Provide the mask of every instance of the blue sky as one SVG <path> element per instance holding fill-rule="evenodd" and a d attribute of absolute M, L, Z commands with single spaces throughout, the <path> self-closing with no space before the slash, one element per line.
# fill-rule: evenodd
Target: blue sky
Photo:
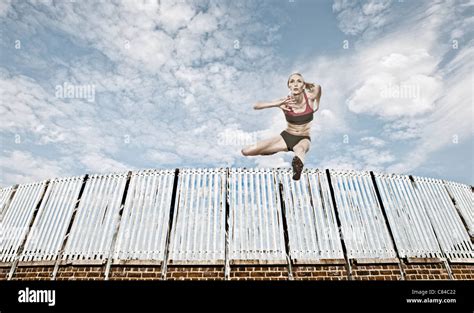
<path fill-rule="evenodd" d="M 201 167 L 281 167 L 290 165 L 292 153 L 279 153 L 271 156 L 243 157 L 240 152 L 241 147 L 279 134 L 286 126 L 283 113 L 277 109 L 253 111 L 255 101 L 277 99 L 287 94 L 286 79 L 294 71 L 302 73 L 306 80 L 320 84 L 323 91 L 320 108 L 311 127 L 312 145 L 305 162 L 307 167 L 365 170 L 440 178 L 474 185 L 474 167 L 472 75 L 473 37 L 473 1 L 320 1 L 312 0 L 222 1 L 87 1 L 2 1 L 0 5 L 1 56 L 0 61 L 0 134 L 1 138 L 0 185 L 5 186 L 56 177 L 152 168 Z"/>

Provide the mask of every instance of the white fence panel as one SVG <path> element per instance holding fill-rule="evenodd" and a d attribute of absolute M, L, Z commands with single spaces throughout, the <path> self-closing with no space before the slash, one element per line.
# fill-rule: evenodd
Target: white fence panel
<path fill-rule="evenodd" d="M 420 198 L 408 176 L 400 175 L 391 175 L 374 173 L 390 226 L 392 230 L 397 248 L 401 257 L 420 258 L 442 258 L 442 252 L 430 223 L 430 220 Z"/>
<path fill-rule="evenodd" d="M 83 181 L 84 176 L 76 176 L 78 177 L 58 178 L 51 180 L 49 184 L 29 234 L 20 261 L 32 261 L 55 260 L 63 242 L 74 208 L 76 204 Z"/>
<path fill-rule="evenodd" d="M 12 262 L 14 261 L 22 242 L 25 238 L 35 209 L 41 200 L 47 181 L 41 181 L 43 182 L 38 182 L 20 185 L 17 190 L 13 199 L 0 224 L 0 262 Z"/>
<path fill-rule="evenodd" d="M 77 260 L 87 260 L 104 261 L 109 255 L 113 235 L 119 216 L 119 212 L 126 182 L 127 173 L 112 173 L 114 174 L 100 175 L 95 174 L 90 176 L 86 183 L 72 227 L 69 236 L 62 259 Z"/>
<path fill-rule="evenodd" d="M 422 200 L 426 211 L 429 217 L 441 247 L 446 256 L 451 260 L 471 258 L 474 258 L 474 248 L 466 229 L 463 224 L 445 187 L 442 180 L 430 178 L 418 177 L 413 177 L 416 184 L 416 190 L 419 196 Z"/>
<path fill-rule="evenodd" d="M 370 177 L 370 173 L 366 172 L 344 171 L 334 171 L 330 171 L 332 185 L 334 190 L 336 203 L 338 212 L 341 222 L 343 236 L 347 249 L 347 254 L 348 258 L 363 259 L 389 259 L 397 257 L 394 249 L 384 217 L 377 199 L 376 193 Z"/>
<path fill-rule="evenodd" d="M 471 186 L 449 181 L 444 181 L 446 187 L 451 195 L 454 199 L 461 215 L 466 223 L 470 236 L 474 237 L 474 194 Z"/>
<path fill-rule="evenodd" d="M 276 181 L 276 172 L 270 169 L 238 169 L 230 169 L 229 186 L 229 200 L 230 210 L 229 223 L 230 241 L 229 246 L 231 263 L 249 262 L 283 264 L 287 262 L 285 248 L 283 226 L 278 185 Z"/>
<path fill-rule="evenodd" d="M 290 252 L 291 257 L 294 263 L 310 263 L 319 261 L 322 259 L 344 259 L 341 241 L 339 234 L 334 207 L 332 203 L 328 180 L 325 172 L 321 172 L 316 169 L 305 169 L 299 181 L 293 181 L 291 170 L 282 169 L 279 176 L 283 187 L 283 195 L 287 221 Z"/>
<path fill-rule="evenodd" d="M 225 260 L 225 219 L 226 197 L 226 186 L 227 182 L 225 169 L 182 169 L 179 174 L 174 215 L 170 247 L 170 254 L 169 259 L 171 264 L 183 263 L 200 264 L 223 264 Z"/>
<path fill-rule="evenodd" d="M 122 216 L 116 244 L 114 249 L 113 256 L 114 260 L 154 260 L 160 263 L 164 258 L 164 254 L 171 202 L 174 176 L 174 170 L 142 170 L 144 171 L 133 172 L 131 176 L 124 209 Z"/>

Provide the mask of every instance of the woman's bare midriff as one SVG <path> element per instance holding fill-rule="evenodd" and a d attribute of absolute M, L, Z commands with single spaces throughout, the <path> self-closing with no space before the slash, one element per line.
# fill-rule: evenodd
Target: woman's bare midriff
<path fill-rule="evenodd" d="M 286 131 L 291 134 L 297 136 L 310 136 L 311 122 L 308 123 L 300 125 L 295 124 L 287 123 L 287 127 Z"/>

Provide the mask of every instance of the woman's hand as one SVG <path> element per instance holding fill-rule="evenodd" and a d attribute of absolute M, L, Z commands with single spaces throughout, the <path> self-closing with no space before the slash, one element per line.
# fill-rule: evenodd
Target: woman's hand
<path fill-rule="evenodd" d="M 286 111 L 292 111 L 293 106 L 297 103 L 293 97 L 294 96 L 288 96 L 285 98 L 278 99 L 270 102 L 258 102 L 254 105 L 254 109 L 257 110 L 265 109 L 267 108 L 278 107 Z"/>
<path fill-rule="evenodd" d="M 315 83 L 306 82 L 305 85 L 305 89 L 312 91 L 313 91 L 313 89 L 318 85 L 313 84 Z"/>
<path fill-rule="evenodd" d="M 322 90 L 320 85 L 312 83 L 306 83 L 306 87 L 308 90 L 307 94 L 311 100 L 316 100 L 319 106 L 319 103 L 320 99 Z"/>
<path fill-rule="evenodd" d="M 293 96 L 287 96 L 286 98 L 282 99 L 281 103 L 279 106 L 282 110 L 287 111 L 292 111 L 293 107 L 296 103 L 296 102 Z"/>

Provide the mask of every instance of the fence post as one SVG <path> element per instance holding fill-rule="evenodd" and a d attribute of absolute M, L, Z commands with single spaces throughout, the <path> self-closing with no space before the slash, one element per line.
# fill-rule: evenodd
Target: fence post
<path fill-rule="evenodd" d="M 343 253 L 346 263 L 346 269 L 348 273 L 348 278 L 349 280 L 353 280 L 352 271 L 351 260 L 347 255 L 347 249 L 346 247 L 342 230 L 341 222 L 339 218 L 339 214 L 335 198 L 334 189 L 333 189 L 331 177 L 329 169 L 326 169 L 326 173 L 331 196 L 331 200 L 336 214 L 335 215 L 338 228 L 340 230 L 341 236 L 340 235 Z"/>
<path fill-rule="evenodd" d="M 170 207 L 170 212 L 168 224 L 168 230 L 166 238 L 164 256 L 164 258 L 161 271 L 161 276 L 162 280 L 166 280 L 167 269 L 167 265 L 169 252 L 169 248 L 171 237 L 173 223 L 174 215 L 174 208 L 175 208 L 177 188 L 179 175 L 179 170 L 178 167 L 175 171 L 173 185 L 172 195 Z M 179 204 L 179 198 L 178 200 L 178 206 Z"/>

